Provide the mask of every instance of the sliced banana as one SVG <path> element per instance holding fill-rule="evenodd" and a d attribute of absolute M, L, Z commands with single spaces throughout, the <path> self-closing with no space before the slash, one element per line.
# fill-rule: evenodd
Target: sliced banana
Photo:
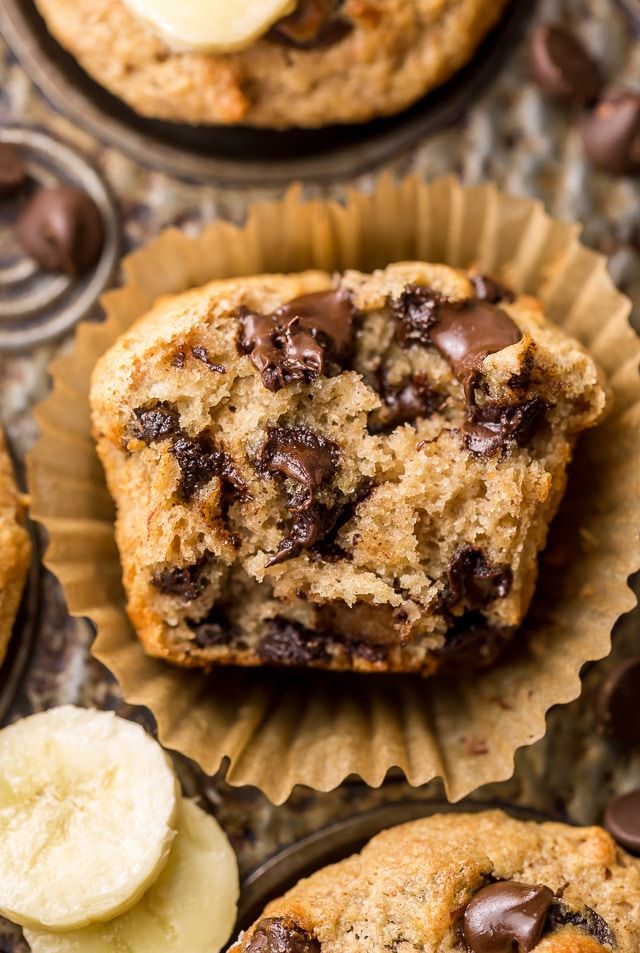
<path fill-rule="evenodd" d="M 298 0 L 122 0 L 132 13 L 150 26 L 174 49 L 216 52 L 228 52 L 248 47 L 267 31 L 274 23 L 294 10 Z"/>
<path fill-rule="evenodd" d="M 234 853 L 224 833 L 215 820 L 189 801 L 182 800 L 178 814 L 178 833 L 172 848 L 169 861 L 163 872 L 134 908 L 107 923 L 97 924 L 65 935 L 28 930 L 24 934 L 34 953 L 217 953 L 229 938 L 234 925 L 239 888 L 238 870 Z"/>
<path fill-rule="evenodd" d="M 0 732 L 0 913 L 24 926 L 66 931 L 112 917 L 133 905 L 160 873 L 170 853 L 178 798 L 177 783 L 166 754 L 140 726 L 107 713 L 63 706 L 18 722 Z"/>

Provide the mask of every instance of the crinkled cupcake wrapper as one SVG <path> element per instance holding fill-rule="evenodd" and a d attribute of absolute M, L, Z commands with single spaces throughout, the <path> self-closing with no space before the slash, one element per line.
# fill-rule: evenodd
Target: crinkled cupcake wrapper
<path fill-rule="evenodd" d="M 354 773 L 376 787 L 392 767 L 399 767 L 414 786 L 442 776 L 449 798 L 456 801 L 483 784 L 510 777 L 516 750 L 542 737 L 548 708 L 578 696 L 582 664 L 608 654 L 613 623 L 636 603 L 627 578 L 640 567 L 640 342 L 629 325 L 630 302 L 613 287 L 604 258 L 580 245 L 577 226 L 552 220 L 537 201 L 501 195 L 492 185 L 464 188 L 449 176 L 428 184 L 413 176 L 399 183 L 383 176 L 372 194 L 351 193 L 346 203 L 303 201 L 296 186 L 279 202 L 254 205 L 243 228 L 215 221 L 196 239 L 172 228 L 124 261 L 124 287 L 105 295 L 106 323 L 79 327 L 75 349 L 52 366 L 53 392 L 37 412 L 43 434 L 29 461 L 34 515 L 49 531 L 48 566 L 62 582 L 71 613 L 91 618 L 98 627 L 92 653 L 114 673 L 128 702 L 147 706 L 156 717 L 161 743 L 194 759 L 209 774 L 227 758 L 230 784 L 258 786 L 276 803 L 285 801 L 296 783 L 327 791 Z M 467 676 L 422 680 L 408 676 L 357 676 L 305 671 L 227 670 L 209 675 L 179 670 L 145 656 L 128 620 L 114 531 L 114 510 L 91 437 L 88 395 L 91 371 L 98 357 L 162 294 L 175 293 L 216 278 L 317 268 L 370 270 L 409 258 L 463 267 L 476 266 L 543 300 L 548 316 L 586 345 L 602 367 L 613 395 L 613 407 L 603 424 L 580 439 L 564 502 L 554 524 L 530 614 L 508 651 L 492 669 Z"/>

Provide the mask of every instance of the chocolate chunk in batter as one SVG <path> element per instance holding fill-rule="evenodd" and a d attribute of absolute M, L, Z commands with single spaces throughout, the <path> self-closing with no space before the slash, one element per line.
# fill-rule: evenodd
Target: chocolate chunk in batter
<path fill-rule="evenodd" d="M 467 907 L 463 919 L 463 932 L 465 940 L 472 953 L 531 953 L 540 942 L 554 894 L 547 886 L 532 886 L 516 882 L 503 881 L 486 886 L 477 893 Z"/>
<path fill-rule="evenodd" d="M 277 551 L 266 563 L 267 567 L 275 566 L 298 556 L 305 550 L 313 547 L 326 536 L 333 524 L 331 512 L 315 502 L 309 509 L 294 510 L 289 532 L 279 545 Z"/>
<path fill-rule="evenodd" d="M 221 364 L 213 362 L 207 350 L 204 346 L 196 345 L 191 348 L 192 353 L 195 358 L 205 364 L 206 367 L 215 372 L 221 374 L 226 374 L 226 368 Z"/>
<path fill-rule="evenodd" d="M 516 296 L 513 290 L 490 275 L 480 274 L 472 275 L 470 280 L 474 287 L 477 299 L 494 305 L 498 304 L 502 301 L 513 302 Z"/>
<path fill-rule="evenodd" d="M 291 621 L 281 617 L 277 617 L 267 622 L 267 632 L 258 645 L 258 654 L 262 663 L 279 666 L 303 666 L 315 661 L 324 662 L 328 660 L 328 656 L 325 646 L 325 640 L 322 635 L 309 629 L 297 622 Z"/>
<path fill-rule="evenodd" d="M 551 932 L 568 925 L 572 926 L 593 938 L 602 945 L 609 945 L 613 950 L 616 946 L 616 941 L 610 927 L 602 917 L 589 907 L 585 907 L 578 911 L 574 911 L 562 900 L 554 899 L 550 908 L 545 932 Z"/>
<path fill-rule="evenodd" d="M 131 427 L 131 431 L 134 437 L 148 444 L 167 439 L 174 436 L 180 432 L 180 426 L 179 413 L 176 407 L 167 401 L 152 401 L 134 410 L 134 417 Z"/>
<path fill-rule="evenodd" d="M 471 610 L 458 617 L 453 617 L 451 624 L 445 636 L 445 643 L 437 652 L 442 661 L 441 670 L 447 672 L 456 672 L 483 667 L 493 664 L 499 656 L 510 638 L 513 630 L 508 627 L 490 626 L 485 616 L 477 610 Z"/>
<path fill-rule="evenodd" d="M 231 487 L 240 495 L 246 494 L 246 485 L 238 473 L 230 457 L 224 452 L 217 449 L 210 438 L 203 434 L 193 438 L 182 435 L 175 440 L 170 451 L 175 458 L 181 470 L 178 494 L 183 501 L 189 501 L 197 489 L 208 482 L 214 477 L 219 477 L 223 482 Z"/>
<path fill-rule="evenodd" d="M 430 290 L 416 285 L 409 285 L 392 307 L 398 324 L 398 335 L 401 346 L 407 347 L 413 344 L 431 345 L 435 347 L 450 366 L 454 374 L 462 382 L 468 402 L 472 403 L 473 389 L 477 382 L 482 362 L 487 356 L 522 341 L 522 332 L 506 313 L 488 302 L 474 299 L 454 302 L 439 296 Z"/>
<path fill-rule="evenodd" d="M 511 587 L 513 576 L 509 566 L 490 566 L 482 550 L 464 546 L 455 553 L 450 563 L 448 573 L 448 601 L 451 606 L 461 602 L 471 609 L 481 609 L 496 599 L 506 597 Z"/>
<path fill-rule="evenodd" d="M 274 392 L 294 381 L 311 382 L 327 372 L 330 363 L 342 366 L 350 357 L 353 338 L 354 310 L 348 297 L 338 289 L 304 295 L 283 306 L 270 315 L 261 315 L 242 307 L 238 313 L 241 329 L 238 346 L 241 353 L 249 354 L 255 367 L 261 375 L 264 386 Z"/>
<path fill-rule="evenodd" d="M 300 50 L 308 50 L 328 47 L 341 41 L 352 30 L 352 24 L 345 18 L 338 15 L 341 0 L 300 0 L 296 10 L 276 23 L 267 34 L 268 38 L 274 42 Z"/>
<path fill-rule="evenodd" d="M 164 595 L 178 597 L 185 602 L 191 602 L 199 598 L 208 583 L 204 570 L 209 559 L 205 558 L 190 566 L 165 568 L 154 574 L 151 579 L 152 584 Z"/>
<path fill-rule="evenodd" d="M 537 396 L 521 403 L 506 404 L 490 402 L 480 406 L 474 405 L 469 408 L 464 428 L 466 445 L 470 452 L 478 456 L 490 456 L 500 450 L 504 450 L 510 442 L 515 442 L 520 447 L 526 447 L 543 425 L 548 405 Z"/>
<path fill-rule="evenodd" d="M 194 632 L 194 643 L 200 650 L 219 646 L 229 646 L 237 639 L 238 631 L 229 620 L 224 612 L 218 607 L 213 607 L 205 619 L 198 622 L 188 621 L 189 628 Z M 237 649 L 241 647 L 236 644 Z"/>
<path fill-rule="evenodd" d="M 398 385 L 391 385 L 383 374 L 379 378 L 379 390 L 384 402 L 384 407 L 373 412 L 370 418 L 369 430 L 371 434 L 388 433 L 404 423 L 413 423 L 420 418 L 427 418 L 443 406 L 446 397 L 431 388 L 426 375 L 416 373 L 413 377 Z"/>

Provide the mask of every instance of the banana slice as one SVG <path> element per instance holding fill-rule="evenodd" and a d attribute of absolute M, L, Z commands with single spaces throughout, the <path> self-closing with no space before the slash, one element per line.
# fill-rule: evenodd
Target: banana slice
<path fill-rule="evenodd" d="M 227 52 L 244 48 L 250 45 L 261 36 L 277 21 L 294 10 L 298 0 L 122 0 L 133 14 L 147 23 L 171 46 L 178 50 L 187 50 Z"/>
<path fill-rule="evenodd" d="M 166 754 L 140 726 L 107 713 L 63 706 L 18 722 L 0 732 L 0 913 L 21 925 L 58 930 L 73 929 L 98 920 L 110 918 L 133 905 L 161 872 L 170 852 L 178 797 L 177 784 Z"/>
<path fill-rule="evenodd" d="M 225 835 L 215 820 L 189 801 L 182 799 L 178 813 L 178 832 L 171 851 L 169 862 L 160 876 L 134 908 L 107 923 L 97 924 L 64 935 L 30 930 L 24 932 L 33 953 L 217 953 L 230 937 L 235 920 L 239 887 L 238 870 L 234 853 Z"/>

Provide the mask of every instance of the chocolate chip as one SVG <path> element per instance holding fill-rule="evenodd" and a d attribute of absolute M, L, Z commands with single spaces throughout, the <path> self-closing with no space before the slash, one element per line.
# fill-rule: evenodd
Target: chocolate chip
<path fill-rule="evenodd" d="M 442 407 L 446 397 L 431 388 L 425 375 L 417 374 L 412 378 L 398 385 L 391 385 L 383 373 L 379 377 L 379 390 L 384 401 L 384 407 L 372 413 L 368 426 L 369 432 L 373 434 L 388 433 L 404 423 L 413 423 L 417 420 L 427 418 Z"/>
<path fill-rule="evenodd" d="M 467 907 L 463 919 L 463 932 L 465 940 L 472 953 L 530 953 L 538 944 L 542 936 L 550 906 L 553 899 L 553 891 L 545 886 L 532 886 L 515 882 L 498 882 L 482 888 L 474 897 Z"/>
<path fill-rule="evenodd" d="M 582 136 L 586 152 L 590 160 L 601 169 L 616 174 L 628 174 L 640 172 L 640 93 L 620 86 L 614 86 L 606 89 L 596 107 L 582 122 Z"/>
<path fill-rule="evenodd" d="M 482 550 L 464 546 L 456 551 L 450 563 L 448 571 L 448 603 L 453 606 L 463 601 L 469 609 L 482 608 L 496 599 L 506 597 L 512 585 L 513 574 L 509 566 L 490 566 Z"/>
<path fill-rule="evenodd" d="M 44 269 L 50 271 L 61 271 L 75 277 L 95 262 L 101 254 L 104 240 L 104 230 L 102 216 L 94 200 L 81 189 L 67 185 L 41 190 L 26 204 L 16 222 L 16 234 L 26 252 Z"/>
<path fill-rule="evenodd" d="M 268 33 L 268 38 L 274 42 L 297 49 L 306 50 L 328 47 L 339 42 L 351 32 L 352 24 L 345 18 L 335 15 L 341 4 L 335 0 L 300 0 L 296 10 L 276 23 Z"/>
<path fill-rule="evenodd" d="M 514 291 L 507 286 L 491 276 L 483 274 L 477 274 L 470 277 L 471 282 L 474 287 L 477 299 L 496 305 L 502 301 L 511 302 L 515 300 L 516 296 Z"/>
<path fill-rule="evenodd" d="M 582 104 L 593 102 L 597 97 L 601 84 L 600 71 L 597 63 L 589 54 L 579 40 L 561 26 L 551 24 L 541 26 L 532 32 L 529 49 L 530 68 L 533 79 L 544 92 L 553 98 L 569 100 Z"/>
<path fill-rule="evenodd" d="M 336 444 L 305 428 L 276 428 L 269 431 L 267 439 L 260 453 L 260 464 L 266 471 L 287 477 L 305 488 L 308 502 L 312 500 L 317 489 L 334 475 L 339 459 L 339 451 Z"/>
<path fill-rule="evenodd" d="M 184 367 L 186 356 L 185 352 L 179 349 L 174 355 L 171 361 L 171 366 L 180 369 Z"/>
<path fill-rule="evenodd" d="M 640 744 L 640 656 L 625 660 L 614 667 L 603 682 L 598 695 L 595 709 L 598 726 L 601 733 L 624 745 L 633 745 Z"/>
<path fill-rule="evenodd" d="M 169 438 L 180 432 L 179 414 L 175 406 L 165 401 L 153 401 L 134 410 L 134 419 L 131 426 L 131 431 L 135 438 L 149 444 Z"/>
<path fill-rule="evenodd" d="M 436 653 L 441 659 L 441 672 L 459 672 L 488 666 L 495 662 L 509 640 L 513 630 L 508 627 L 491 626 L 484 615 L 476 610 L 470 610 L 453 619 L 446 633 L 444 645 Z"/>
<path fill-rule="evenodd" d="M 330 529 L 332 525 L 331 514 L 326 508 L 318 504 L 313 504 L 310 508 L 298 511 L 294 510 L 288 534 L 280 543 L 276 552 L 266 563 L 267 568 L 280 564 L 298 556 L 306 549 L 310 549 L 322 539 Z"/>
<path fill-rule="evenodd" d="M 203 363 L 211 370 L 220 374 L 226 374 L 226 369 L 223 365 L 213 362 L 207 350 L 204 346 L 193 346 L 191 349 L 192 353 L 195 358 Z"/>
<path fill-rule="evenodd" d="M 208 560 L 204 559 L 190 566 L 166 568 L 155 573 L 151 579 L 152 584 L 164 595 L 178 597 L 185 602 L 197 600 L 207 586 L 207 580 L 204 570 Z"/>
<path fill-rule="evenodd" d="M 505 404 L 490 402 L 480 406 L 470 406 L 464 428 L 466 446 L 470 452 L 477 456 L 488 457 L 500 450 L 504 450 L 510 442 L 515 442 L 520 447 L 527 446 L 540 429 L 546 418 L 547 404 L 537 396 L 521 403 Z"/>
<path fill-rule="evenodd" d="M 238 631 L 229 620 L 223 610 L 219 606 L 214 606 L 205 619 L 198 622 L 188 621 L 188 626 L 194 633 L 193 643 L 200 649 L 204 649 L 221 646 L 228 646 L 237 639 Z"/>
<path fill-rule="evenodd" d="M 388 657 L 388 648 L 383 645 L 364 640 L 349 640 L 346 644 L 347 651 L 354 657 L 359 658 L 371 663 L 381 663 L 386 661 Z"/>
<path fill-rule="evenodd" d="M 618 798 L 611 802 L 605 811 L 604 826 L 620 845 L 633 854 L 640 854 L 640 789 Z"/>
<path fill-rule="evenodd" d="M 170 450 L 181 470 L 178 494 L 183 501 L 188 501 L 198 488 L 210 481 L 214 477 L 218 477 L 242 496 L 246 493 L 246 486 L 231 459 L 226 453 L 217 449 L 210 438 L 203 434 L 194 439 L 183 435 L 176 439 Z"/>
<path fill-rule="evenodd" d="M 19 192 L 25 185 L 28 177 L 25 164 L 18 149 L 7 143 L 0 143 L 0 197 L 4 198 L 12 196 Z"/>
<path fill-rule="evenodd" d="M 280 617 L 276 617 L 267 623 L 267 632 L 258 645 L 258 655 L 263 663 L 278 666 L 303 666 L 313 662 L 325 662 L 328 658 L 324 639 L 322 635 L 309 629 L 297 622 Z"/>
<path fill-rule="evenodd" d="M 353 338 L 354 311 L 348 297 L 338 290 L 310 294 L 297 298 L 266 316 L 241 308 L 238 314 L 241 330 L 238 346 L 241 353 L 249 354 L 255 367 L 261 375 L 264 386 L 274 392 L 294 381 L 311 382 L 326 373 L 328 361 L 341 365 L 350 357 Z"/>
<path fill-rule="evenodd" d="M 481 364 L 486 357 L 522 340 L 522 333 L 507 313 L 485 301 L 473 300 L 454 302 L 440 297 L 428 289 L 413 285 L 406 288 L 400 297 L 392 306 L 398 325 L 399 339 L 402 346 L 406 347 L 416 343 L 434 346 L 450 366 L 453 372 L 463 384 L 467 400 L 471 400 L 473 389 L 477 381 Z"/>
<path fill-rule="evenodd" d="M 616 948 L 616 940 L 607 922 L 593 910 L 586 906 L 579 911 L 572 910 L 564 900 L 554 899 L 549 910 L 546 929 L 549 932 L 560 929 L 565 926 L 572 926 L 591 937 L 603 946 L 608 945 L 612 948 Z"/>

